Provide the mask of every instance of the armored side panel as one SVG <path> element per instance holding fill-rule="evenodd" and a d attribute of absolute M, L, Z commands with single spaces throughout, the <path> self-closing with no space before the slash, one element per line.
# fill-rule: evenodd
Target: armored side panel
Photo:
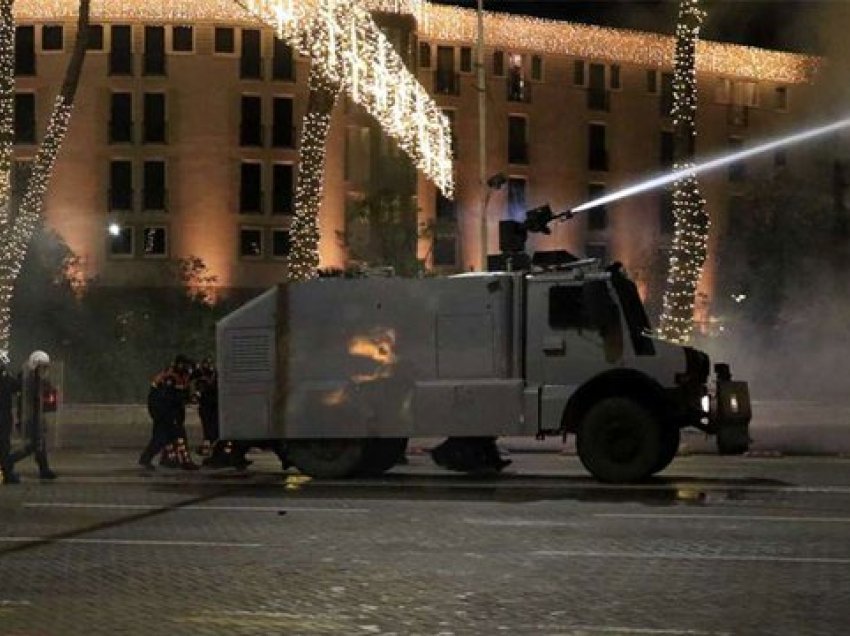
<path fill-rule="evenodd" d="M 288 317 L 281 333 L 285 343 L 278 346 L 278 389 L 287 399 L 279 399 L 273 429 L 288 438 L 353 437 L 402 437 L 432 435 L 494 435 L 514 431 L 521 416 L 522 380 L 512 376 L 514 339 L 512 327 L 514 276 L 505 274 L 445 279 L 327 279 L 279 288 L 279 315 Z"/>
<path fill-rule="evenodd" d="M 248 303 L 218 322 L 216 331 L 219 372 L 219 412 L 222 439 L 266 439 L 280 436 L 273 429 L 273 411 L 276 397 L 277 317 L 278 289 L 271 289 Z"/>

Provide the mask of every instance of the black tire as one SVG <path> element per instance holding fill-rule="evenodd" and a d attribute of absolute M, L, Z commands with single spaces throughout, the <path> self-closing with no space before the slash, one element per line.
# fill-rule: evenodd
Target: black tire
<path fill-rule="evenodd" d="M 398 463 L 405 455 L 408 442 L 408 438 L 373 438 L 364 440 L 364 450 L 362 459 L 357 471 L 358 476 L 377 477 L 389 470 Z"/>
<path fill-rule="evenodd" d="M 659 464 L 661 456 L 660 443 L 661 439 L 660 424 L 651 412 L 632 400 L 621 398 L 606 398 L 595 405 L 587 412 L 580 424 L 577 436 L 577 449 L 581 462 L 592 475 L 601 481 L 612 483 L 626 483 L 642 481 L 652 474 L 654 467 Z"/>
<path fill-rule="evenodd" d="M 652 472 L 654 474 L 661 472 L 671 464 L 678 451 L 681 439 L 681 430 L 675 425 L 668 424 L 661 426 L 660 437 L 660 453 L 658 461 Z"/>
<path fill-rule="evenodd" d="M 292 440 L 287 442 L 286 459 L 301 472 L 315 478 L 326 479 L 343 478 L 355 474 L 363 461 L 365 445 L 363 439 L 313 439 L 309 440 Z"/>

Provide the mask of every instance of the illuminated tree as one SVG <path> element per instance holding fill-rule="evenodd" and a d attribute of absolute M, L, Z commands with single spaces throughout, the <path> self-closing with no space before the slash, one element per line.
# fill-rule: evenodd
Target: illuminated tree
<path fill-rule="evenodd" d="M 675 223 L 666 290 L 664 296 L 660 327 L 661 336 L 673 342 L 686 343 L 692 334 L 695 294 L 707 252 L 709 222 L 695 173 L 674 182 L 673 204 Z M 675 171 L 694 166 L 697 100 L 696 48 L 705 12 L 699 7 L 699 0 L 680 0 L 676 37 L 675 65 L 673 83 L 673 103 L 671 114 L 674 124 Z"/>
<path fill-rule="evenodd" d="M 13 210 L 10 195 L 11 172 L 14 141 L 14 46 L 15 24 L 13 12 L 13 0 L 0 0 L 0 73 L 3 79 L 0 85 L 0 179 L 0 261 L 0 352 L 9 352 L 11 329 L 11 304 L 16 282 L 28 250 L 29 243 L 40 223 L 44 200 L 57 156 L 66 136 L 87 48 L 89 24 L 90 0 L 80 0 L 77 39 L 65 73 L 63 84 L 57 96 L 44 138 L 33 162 L 32 170 L 19 205 Z"/>

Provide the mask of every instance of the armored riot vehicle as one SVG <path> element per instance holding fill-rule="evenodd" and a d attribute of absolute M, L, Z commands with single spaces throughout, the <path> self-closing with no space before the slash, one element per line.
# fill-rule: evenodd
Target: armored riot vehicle
<path fill-rule="evenodd" d="M 747 451 L 750 405 L 747 383 L 733 381 L 727 365 L 716 365 L 713 382 L 707 354 L 655 339 L 635 285 L 618 265 L 603 267 L 595 260 L 560 259 L 543 266 L 441 278 L 330 278 L 276 286 L 220 321 L 217 327 L 222 437 L 236 440 L 280 439 L 292 464 L 308 475 L 331 478 L 380 474 L 401 460 L 409 437 L 444 438 L 456 441 L 454 469 L 475 469 L 468 459 L 498 436 L 577 436 L 577 453 L 590 474 L 605 482 L 636 482 L 665 469 L 675 457 L 682 429 L 690 426 L 716 436 L 720 453 L 731 454 Z"/>

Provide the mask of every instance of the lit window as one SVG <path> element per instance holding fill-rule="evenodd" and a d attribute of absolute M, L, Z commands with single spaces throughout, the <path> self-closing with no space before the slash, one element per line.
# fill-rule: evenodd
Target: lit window
<path fill-rule="evenodd" d="M 262 228 L 240 228 L 240 242 L 239 242 L 240 256 L 246 258 L 261 258 L 263 254 Z"/>
<path fill-rule="evenodd" d="M 154 226 L 150 227 L 145 227 L 143 231 L 143 256 L 148 257 L 162 257 L 167 255 L 167 232 L 165 227 L 161 226 Z"/>

